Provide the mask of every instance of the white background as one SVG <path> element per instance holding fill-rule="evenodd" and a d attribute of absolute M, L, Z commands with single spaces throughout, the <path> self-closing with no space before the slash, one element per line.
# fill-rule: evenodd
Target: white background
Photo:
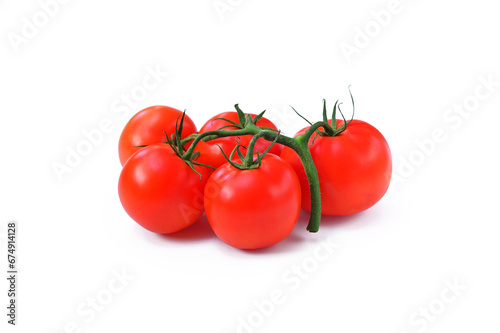
<path fill-rule="evenodd" d="M 2 330 L 25 332 L 273 332 L 497 332 L 499 328 L 499 185 L 498 134 L 500 81 L 498 32 L 500 28 L 497 6 L 490 0 L 462 1 L 402 1 L 382 28 L 371 13 L 392 8 L 389 1 L 305 1 L 223 0 L 231 9 L 218 13 L 212 0 L 177 1 L 70 1 L 57 7 L 46 23 L 38 1 L 0 0 L 0 137 L 1 153 L 0 174 L 1 268 L 6 271 L 5 231 L 8 220 L 18 221 L 19 272 L 18 327 L 6 325 L 7 283 L 2 277 L 0 296 Z M 349 84 L 357 102 L 356 117 L 375 125 L 386 137 L 392 149 L 395 173 L 391 190 L 373 209 L 349 218 L 324 218 L 319 234 L 305 232 L 307 214 L 303 214 L 291 237 L 269 249 L 251 252 L 235 250 L 215 238 L 205 218 L 183 232 L 167 237 L 148 233 L 131 220 L 121 207 L 117 193 L 117 180 L 121 169 L 117 152 L 118 137 L 128 118 L 144 107 L 160 104 L 186 110 L 199 127 L 210 117 L 239 103 L 245 112 L 269 111 L 267 115 L 290 136 L 306 124 L 301 119 L 290 119 L 290 104 L 313 121 L 320 118 L 323 97 L 331 107 L 337 98 L 345 102 L 342 109 L 350 116 Z M 109 119 L 114 126 L 81 162 L 59 180 L 52 164 L 65 162 L 68 147 L 74 150 L 85 138 L 83 131 L 95 130 L 103 119 Z M 148 76 L 147 67 L 169 74 L 122 118 L 113 109 Z M 122 269 L 133 279 L 110 299 L 106 287 Z M 268 300 L 274 289 L 283 292 L 282 303 L 261 312 L 254 303 Z M 96 296 L 107 302 L 94 316 L 79 313 L 90 299 Z M 339 245 L 322 261 L 317 263 L 318 245 L 326 239 Z M 308 275 L 290 282 L 292 267 L 305 265 Z M 444 132 L 444 142 L 428 144 L 435 130 Z M 357 47 L 357 52 L 346 58 L 340 45 Z M 34 21 L 41 27 L 27 35 L 26 20 Z M 461 116 L 448 109 L 465 104 L 469 110 Z M 455 294 L 447 289 L 450 282 L 467 287 Z M 423 320 L 418 311 L 430 307 L 431 318 Z M 367 41 L 358 33 L 366 28 L 371 29 Z M 25 40 L 16 47 L 12 42 L 14 35 Z M 498 82 L 487 88 L 480 79 Z M 416 142 L 428 142 L 423 149 Z M 243 328 L 242 320 L 253 325 Z"/>

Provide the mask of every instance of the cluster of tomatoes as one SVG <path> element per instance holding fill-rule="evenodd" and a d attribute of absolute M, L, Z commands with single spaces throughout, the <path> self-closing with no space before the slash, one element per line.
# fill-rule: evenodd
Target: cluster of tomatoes
<path fill-rule="evenodd" d="M 269 141 L 262 137 L 255 137 L 249 134 L 232 136 L 230 131 L 242 130 L 242 112 L 224 112 L 208 120 L 198 132 L 193 120 L 179 110 L 164 106 L 154 106 L 142 110 L 132 117 L 123 130 L 119 142 L 119 157 L 123 167 L 119 180 L 119 197 L 124 208 L 131 218 L 143 227 L 155 233 L 166 234 L 177 232 L 193 224 L 205 213 L 214 232 L 219 239 L 234 247 L 244 249 L 258 249 L 278 243 L 290 234 L 298 221 L 301 208 L 311 211 L 311 195 L 309 182 L 302 159 L 296 151 L 295 144 L 288 146 L 281 140 Z M 321 213 L 327 215 L 350 215 L 367 209 L 380 200 L 388 188 L 392 169 L 390 149 L 383 135 L 368 123 L 358 120 L 330 120 L 329 124 L 334 131 L 324 131 L 320 127 L 307 141 L 306 147 L 318 177 L 321 196 Z M 261 115 L 244 115 L 260 130 L 279 132 L 275 124 Z M 201 140 L 195 140 L 197 136 L 220 132 L 225 135 L 210 135 Z M 308 127 L 295 134 L 297 141 L 307 131 Z M 247 147 L 251 156 L 248 164 Z"/>

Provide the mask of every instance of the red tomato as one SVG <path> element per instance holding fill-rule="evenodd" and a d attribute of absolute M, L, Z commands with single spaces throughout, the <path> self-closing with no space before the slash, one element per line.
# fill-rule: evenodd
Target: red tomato
<path fill-rule="evenodd" d="M 173 108 L 165 106 L 153 106 L 142 110 L 137 113 L 131 118 L 122 131 L 119 141 L 119 156 L 121 164 L 124 165 L 128 158 L 136 151 L 142 149 L 135 146 L 148 145 L 167 141 L 163 130 L 170 136 L 175 133 L 176 121 L 182 116 L 182 112 Z M 191 134 L 196 132 L 196 127 L 193 121 L 186 115 L 184 119 L 182 135 L 180 136 L 183 138 Z"/>
<path fill-rule="evenodd" d="M 312 144 L 314 136 L 310 140 L 310 151 L 317 169 L 320 182 L 322 209 L 322 214 L 329 215 L 349 215 L 360 212 L 369 208 L 379 201 L 387 191 L 390 181 L 392 169 L 392 163 L 390 149 L 384 137 L 376 128 L 361 120 L 353 120 L 340 135 L 333 137 L 323 137 L 318 135 Z M 293 167 L 300 179 L 302 191 L 302 207 L 309 212 L 311 208 L 309 185 L 300 159 L 292 149 L 285 147 L 282 152 L 281 157 L 287 161 Z M 343 120 L 337 120 L 337 129 L 343 124 Z M 303 134 L 307 128 L 298 132 L 296 136 Z"/>
<path fill-rule="evenodd" d="M 254 249 L 263 248 L 278 243 L 290 234 L 297 222 L 300 211 L 301 194 L 299 180 L 291 166 L 276 155 L 268 154 L 263 158 L 260 168 L 248 170 L 239 170 L 227 163 L 216 170 L 211 176 L 205 188 L 205 208 L 207 217 L 212 228 L 217 236 L 226 243 L 234 247 L 242 249 Z"/>
<path fill-rule="evenodd" d="M 143 227 L 153 232 L 164 234 L 172 233 L 185 228 L 197 221 L 204 211 L 203 198 L 203 192 L 208 176 L 207 168 L 195 166 L 196 170 L 203 176 L 203 180 L 180 158 L 174 153 L 170 146 L 157 144 L 146 147 L 133 154 L 124 165 L 120 175 L 118 189 L 121 202 L 125 210 L 131 218 Z"/>
<path fill-rule="evenodd" d="M 195 161 L 212 166 L 217 168 L 227 162 L 217 145 L 220 146 L 228 157 L 238 142 L 243 146 L 247 147 L 253 136 L 251 135 L 244 135 L 246 136 L 234 137 L 225 137 L 198 144 L 195 150 L 200 152 L 200 157 Z M 206 122 L 199 131 L 200 134 L 206 132 L 220 129 L 222 127 L 231 124 L 228 122 L 217 118 L 224 118 L 232 121 L 238 123 L 238 117 L 237 112 L 224 112 L 213 117 Z M 256 143 L 254 151 L 262 152 L 270 146 L 271 142 L 264 139 L 259 139 Z M 269 120 L 263 117 L 257 122 L 257 126 L 268 127 L 274 129 L 278 128 Z M 279 155 L 283 147 L 282 145 L 275 143 L 268 153 Z M 238 128 L 232 126 L 230 127 L 224 128 L 224 130 L 234 130 Z M 235 153 L 233 160 L 235 160 L 239 162 L 238 155 Z M 246 154 L 246 149 L 242 147 L 240 150 L 243 154 Z M 257 115 L 251 114 L 252 118 L 253 118 Z"/>

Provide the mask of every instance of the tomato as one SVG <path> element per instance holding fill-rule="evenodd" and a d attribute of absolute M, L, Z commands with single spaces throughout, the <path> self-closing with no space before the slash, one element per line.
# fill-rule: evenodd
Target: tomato
<path fill-rule="evenodd" d="M 141 148 L 135 146 L 148 145 L 167 141 L 164 132 L 165 131 L 170 136 L 175 133 L 176 121 L 182 116 L 182 112 L 173 108 L 165 106 L 153 106 L 142 110 L 137 113 L 131 118 L 122 131 L 119 141 L 119 156 L 121 164 L 124 165 L 127 160 L 133 153 Z M 181 139 L 197 131 L 196 126 L 192 120 L 186 115 L 184 119 L 183 128 Z"/>
<path fill-rule="evenodd" d="M 205 209 L 208 220 L 215 234 L 224 242 L 234 247 L 242 249 L 255 249 L 267 247 L 279 242 L 288 236 L 292 231 L 297 222 L 300 211 L 301 196 L 300 183 L 297 176 L 291 166 L 276 155 L 268 154 L 262 159 L 262 163 L 259 168 L 247 170 L 240 170 L 227 163 L 216 170 L 209 179 L 205 188 Z"/>
<path fill-rule="evenodd" d="M 390 149 L 387 142 L 383 136 L 376 128 L 361 120 L 353 120 L 341 134 L 335 137 L 317 136 L 313 142 L 314 135 L 310 140 L 310 149 L 312 157 L 317 169 L 320 183 L 322 210 L 322 214 L 329 215 L 349 215 L 360 212 L 369 208 L 379 201 L 387 191 L 390 181 L 392 169 L 392 163 Z M 309 212 L 311 208 L 309 185 L 300 159 L 292 149 L 285 147 L 282 152 L 281 157 L 293 167 L 300 179 L 302 191 L 302 207 Z M 343 120 L 337 120 L 337 129 L 343 124 Z M 295 135 L 297 136 L 302 134 L 308 129 L 304 128 Z"/>
<path fill-rule="evenodd" d="M 212 140 L 198 144 L 195 150 L 200 152 L 200 157 L 195 161 L 212 166 L 216 168 L 226 163 L 227 162 L 220 150 L 219 145 L 228 157 L 238 142 L 245 147 L 247 147 L 253 136 L 251 135 L 243 135 L 245 136 L 233 137 L 225 137 Z M 237 112 L 223 112 L 209 119 L 202 127 L 199 132 L 201 134 L 209 131 L 218 130 L 222 127 L 231 124 L 228 122 L 218 118 L 224 118 L 232 121 L 238 123 L 238 116 Z M 254 150 L 262 153 L 272 143 L 263 139 L 259 139 L 256 143 Z M 259 126 L 277 129 L 277 128 L 271 121 L 263 117 L 255 124 Z M 268 153 L 279 155 L 283 147 L 281 144 L 274 144 Z M 224 128 L 224 130 L 234 130 L 238 128 L 232 126 L 230 127 Z M 239 162 L 238 155 L 235 153 L 233 160 L 235 160 Z M 246 154 L 246 149 L 242 147 L 240 150 L 243 154 Z M 255 114 L 251 114 L 252 118 L 256 116 Z"/>
<path fill-rule="evenodd" d="M 144 148 L 134 153 L 124 165 L 119 179 L 118 190 L 121 202 L 128 215 L 140 225 L 148 230 L 157 233 L 166 234 L 175 232 L 185 228 L 197 221 L 204 211 L 203 198 L 203 192 L 208 176 L 207 168 L 195 166 L 196 170 L 203 176 L 203 180 L 167 145 L 156 144 Z"/>

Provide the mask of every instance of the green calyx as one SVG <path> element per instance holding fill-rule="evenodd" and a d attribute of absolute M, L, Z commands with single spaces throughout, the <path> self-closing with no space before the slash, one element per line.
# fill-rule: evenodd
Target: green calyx
<path fill-rule="evenodd" d="M 262 131 L 254 136 L 250 142 L 248 148 L 243 146 L 238 143 L 232 151 L 229 157 L 225 154 L 222 148 L 218 146 L 222 154 L 229 164 L 236 168 L 240 170 L 247 170 L 256 169 L 260 167 L 262 163 L 262 160 L 279 138 L 280 134 L 280 131 L 272 142 L 263 152 L 255 151 L 256 158 L 254 156 L 254 148 L 257 140 L 269 134 L 267 131 Z M 238 156 L 242 163 L 233 162 L 235 161 L 233 159 L 235 151 L 238 155 Z M 242 147 L 248 149 L 245 156 L 240 150 L 241 146 Z"/>
<path fill-rule="evenodd" d="M 214 167 L 194 161 L 199 157 L 200 153 L 198 152 L 193 153 L 187 157 L 185 154 L 184 146 L 186 142 L 181 139 L 181 134 L 183 129 L 183 125 L 186 111 L 184 110 L 179 123 L 179 117 L 176 121 L 175 134 L 172 134 L 170 138 L 166 131 L 163 132 L 166 138 L 166 142 L 165 143 L 169 145 L 179 158 L 181 158 L 194 172 L 200 176 L 200 181 L 203 180 L 203 176 L 195 169 L 194 165 L 215 169 Z"/>
<path fill-rule="evenodd" d="M 244 128 L 250 126 L 248 125 L 253 125 L 257 127 L 257 123 L 264 115 L 266 111 L 266 110 L 263 111 L 253 118 L 249 114 L 245 114 L 241 109 L 238 104 L 235 104 L 234 106 L 238 115 L 239 123 L 240 128 Z M 276 131 L 277 130 L 265 127 L 260 127 L 258 128 Z M 228 120 L 226 119 L 226 121 L 230 121 Z M 235 126 L 238 127 L 238 125 Z"/>
<path fill-rule="evenodd" d="M 249 114 L 245 114 L 241 109 L 237 103 L 234 106 L 238 116 L 238 122 L 233 121 L 225 118 L 216 118 L 213 120 L 222 120 L 228 123 L 228 124 L 221 127 L 217 130 L 223 130 L 227 128 L 236 129 L 243 129 L 252 126 L 257 126 L 257 122 L 262 118 L 266 111 L 266 109 L 259 114 L 253 118 Z M 265 127 L 258 127 L 262 129 L 267 129 L 275 131 L 277 130 Z"/>
<path fill-rule="evenodd" d="M 349 91 L 353 109 L 351 120 L 347 121 L 340 108 L 341 103 L 339 103 L 339 100 L 336 101 L 331 115 L 331 125 L 329 122 L 327 114 L 326 100 L 323 98 L 323 105 L 322 122 L 313 123 L 308 120 L 299 113 L 292 107 L 295 113 L 299 115 L 303 119 L 308 122 L 311 127 L 305 132 L 310 136 L 314 131 L 313 143 L 317 136 L 321 136 L 334 137 L 339 135 L 345 131 L 354 118 L 355 110 L 354 98 L 353 98 L 349 85 Z M 343 124 L 337 129 L 337 110 L 341 115 L 343 120 Z"/>

